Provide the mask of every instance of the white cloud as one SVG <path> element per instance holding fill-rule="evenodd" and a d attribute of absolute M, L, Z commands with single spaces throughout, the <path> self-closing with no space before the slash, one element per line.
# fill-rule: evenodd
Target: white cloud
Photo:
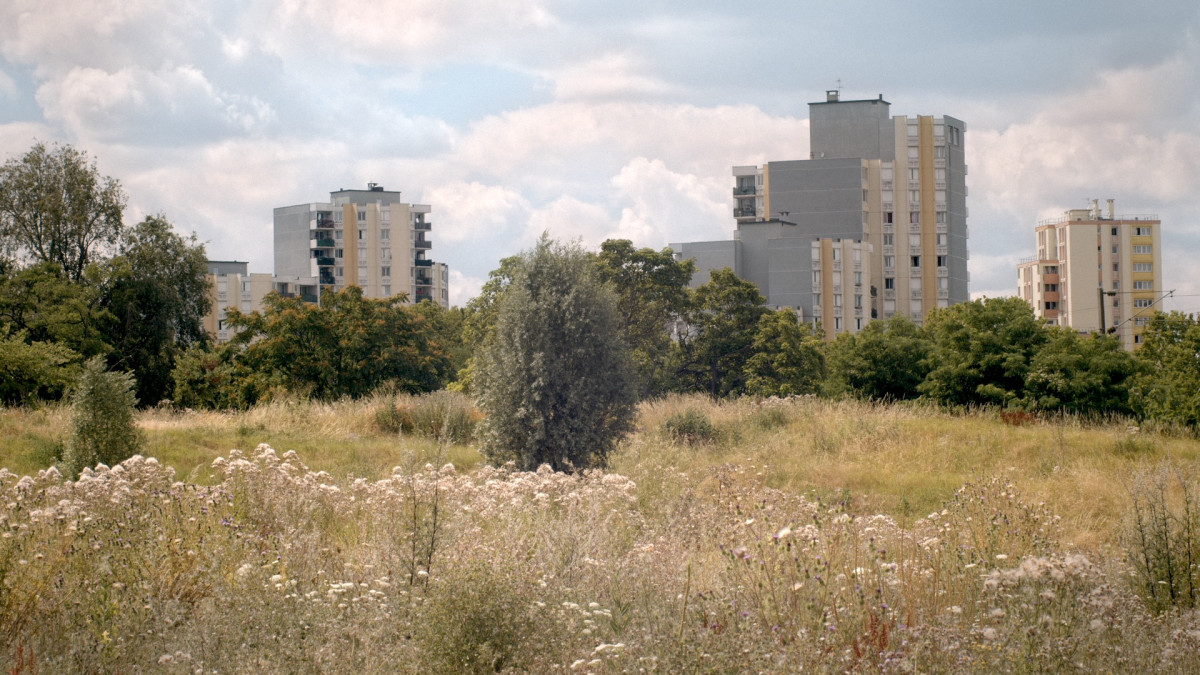
<path fill-rule="evenodd" d="M 449 300 L 451 306 L 463 307 L 473 298 L 478 295 L 486 279 L 479 277 L 465 275 L 461 271 L 451 268 L 449 272 L 449 290 L 450 296 Z"/>
<path fill-rule="evenodd" d="M 726 198 L 731 180 L 710 176 L 703 177 L 671 171 L 662 160 L 638 157 L 625 166 L 612 180 L 618 202 L 629 203 L 622 210 L 619 235 L 645 246 L 662 247 L 674 241 L 718 239 L 729 237 L 732 229 L 731 208 Z"/>
<path fill-rule="evenodd" d="M 424 191 L 422 202 L 435 205 L 436 235 L 438 243 L 452 244 L 465 242 L 481 238 L 503 236 L 512 232 L 512 224 L 526 219 L 530 210 L 530 205 L 519 193 L 501 186 L 484 184 L 477 182 L 453 181 L 428 188 Z"/>
<path fill-rule="evenodd" d="M 563 196 L 536 210 L 530 216 L 524 237 L 521 242 L 522 249 L 531 246 L 542 233 L 548 233 L 551 238 L 563 241 L 579 240 L 586 247 L 594 248 L 618 232 L 617 224 L 605 207 L 598 204 L 586 202 L 572 196 Z"/>
<path fill-rule="evenodd" d="M 646 62 L 627 53 L 609 53 L 589 61 L 571 65 L 551 74 L 551 78 L 555 81 L 555 95 L 558 100 L 600 100 L 614 98 L 636 98 L 666 94 L 676 90 L 669 83 L 640 73 L 647 68 Z"/>

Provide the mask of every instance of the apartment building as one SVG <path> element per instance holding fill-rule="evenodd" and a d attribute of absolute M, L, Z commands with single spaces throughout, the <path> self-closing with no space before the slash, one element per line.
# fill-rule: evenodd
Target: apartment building
<path fill-rule="evenodd" d="M 412 303 L 427 299 L 443 306 L 449 306 L 448 267 L 427 258 L 432 248 L 429 205 L 402 203 L 399 191 L 388 191 L 373 182 L 365 190 L 343 189 L 331 193 L 329 202 L 304 204 L 275 208 L 274 213 L 274 262 L 277 291 L 316 302 L 322 289 L 339 290 L 351 285 L 360 286 L 367 298 L 384 298 L 404 293 Z"/>
<path fill-rule="evenodd" d="M 1163 296 L 1161 258 L 1161 223 L 1156 215 L 1116 215 L 1114 201 L 1110 198 L 1104 211 L 1094 199 L 1091 208 L 1068 210 L 1063 217 L 1039 222 L 1036 228 L 1037 254 L 1018 265 L 1018 294 L 1034 308 L 1038 316 L 1052 324 L 1066 326 L 1082 333 L 1103 329 L 1118 336 L 1126 349 L 1133 350 L 1140 342 L 1145 324 L 1161 306 L 1160 301 Z"/>
<path fill-rule="evenodd" d="M 890 103 L 883 99 L 841 100 L 839 91 L 828 91 L 824 102 L 810 103 L 810 158 L 734 167 L 733 212 L 737 229 L 733 245 L 722 248 L 719 241 L 672 244 L 680 258 L 694 258 L 701 273 L 733 256 L 735 273 L 758 284 L 771 306 L 792 306 L 811 321 L 820 320 L 827 334 L 857 330 L 870 319 L 904 315 L 919 323 L 934 309 L 969 300 L 966 164 L 963 146 L 966 124 L 950 116 L 890 116 Z M 830 286 L 816 280 L 815 271 L 845 270 L 844 255 L 855 250 L 864 286 L 862 316 L 823 316 L 831 310 Z M 708 275 L 698 273 L 696 282 L 703 283 Z"/>
<path fill-rule="evenodd" d="M 204 329 L 219 342 L 225 342 L 233 336 L 226 324 L 226 318 L 229 310 L 235 308 L 244 313 L 261 310 L 264 297 L 274 289 L 274 281 L 271 274 L 263 273 L 249 273 L 247 262 L 235 261 L 208 261 L 208 279 L 210 290 L 211 308 L 204 318 Z"/>

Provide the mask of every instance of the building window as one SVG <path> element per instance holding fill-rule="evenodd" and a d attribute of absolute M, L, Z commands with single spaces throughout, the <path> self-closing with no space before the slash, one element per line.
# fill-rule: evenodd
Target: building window
<path fill-rule="evenodd" d="M 883 259 L 884 261 L 884 267 L 890 269 L 895 267 L 894 256 L 890 255 L 885 255 Z"/>
<path fill-rule="evenodd" d="M 862 273 L 855 271 L 854 274 L 854 286 L 862 286 Z"/>
<path fill-rule="evenodd" d="M 1112 228 L 1111 229 L 1111 235 L 1115 237 L 1116 236 L 1118 236 L 1118 228 L 1114 227 Z"/>
<path fill-rule="evenodd" d="M 380 240 L 390 240 L 390 230 L 386 229 L 380 229 Z"/>
<path fill-rule="evenodd" d="M 838 247 L 834 247 L 832 250 L 832 259 L 835 263 L 841 261 L 841 249 Z"/>
<path fill-rule="evenodd" d="M 835 317 L 834 322 L 835 332 L 840 332 L 842 329 L 842 317 Z"/>
<path fill-rule="evenodd" d="M 1134 263 L 1134 272 L 1153 272 L 1153 267 L 1152 263 Z"/>
<path fill-rule="evenodd" d="M 1043 274 L 1058 274 L 1058 266 L 1054 265 L 1043 266 Z"/>
<path fill-rule="evenodd" d="M 944 255 L 937 255 L 937 267 L 944 268 L 947 266 L 947 260 L 948 256 Z"/>
<path fill-rule="evenodd" d="M 842 307 L 842 300 L 843 296 L 839 293 L 835 293 L 833 296 L 834 307 Z"/>
<path fill-rule="evenodd" d="M 1135 298 L 1132 305 L 1136 308 L 1150 308 L 1153 304 L 1153 300 L 1149 298 Z"/>
<path fill-rule="evenodd" d="M 947 224 L 947 211 L 936 211 L 936 224 Z"/>
<path fill-rule="evenodd" d="M 1045 284 L 1044 288 L 1045 292 L 1058 292 L 1058 284 Z"/>
<path fill-rule="evenodd" d="M 358 240 L 362 242 L 365 238 L 365 231 L 359 228 L 358 233 Z"/>
<path fill-rule="evenodd" d="M 1144 337 L 1140 334 L 1136 334 L 1135 336 L 1134 334 L 1134 340 L 1133 340 L 1135 344 L 1141 344 L 1142 342 L 1142 337 Z"/>
<path fill-rule="evenodd" d="M 1113 263 L 1112 268 L 1113 266 L 1113 272 L 1119 272 L 1119 263 Z"/>
<path fill-rule="evenodd" d="M 911 266 L 914 268 L 920 268 L 920 255 L 915 255 L 911 257 Z"/>
<path fill-rule="evenodd" d="M 1153 281 L 1133 281 L 1133 290 L 1153 290 Z"/>
<path fill-rule="evenodd" d="M 942 159 L 946 158 L 947 154 L 945 146 L 939 146 L 934 147 L 934 157 Z"/>
<path fill-rule="evenodd" d="M 1058 310 L 1058 301 L 1044 301 L 1044 310 Z"/>
<path fill-rule="evenodd" d="M 948 235 L 945 233 L 938 233 L 937 236 L 936 242 L 939 247 L 948 245 Z"/>
<path fill-rule="evenodd" d="M 391 273 L 390 266 L 382 266 L 381 269 L 381 277 L 390 277 Z"/>
<path fill-rule="evenodd" d="M 357 213 L 357 218 L 358 222 L 366 222 L 366 210 L 359 210 Z"/>
<path fill-rule="evenodd" d="M 884 214 L 884 218 L 883 222 L 886 224 L 892 224 L 894 221 L 894 213 L 891 211 L 886 211 Z"/>
<path fill-rule="evenodd" d="M 1139 227 L 1133 227 L 1133 236 L 1151 236 L 1152 232 L 1152 228 L 1148 226 L 1143 226 Z"/>
<path fill-rule="evenodd" d="M 888 290 L 893 290 L 895 286 L 893 277 L 884 277 L 884 288 Z"/>
<path fill-rule="evenodd" d="M 921 244 L 921 234 L 910 234 L 909 243 L 910 249 L 916 249 L 920 248 Z"/>
<path fill-rule="evenodd" d="M 910 211 L 910 224 L 920 224 L 920 211 Z"/>
<path fill-rule="evenodd" d="M 821 271 L 814 271 L 812 281 L 814 285 L 819 285 L 821 282 Z"/>
<path fill-rule="evenodd" d="M 909 191 L 909 202 L 913 204 L 919 203 L 920 199 L 920 191 L 915 189 Z"/>
<path fill-rule="evenodd" d="M 883 246 L 894 246 L 894 234 L 883 234 Z"/>
<path fill-rule="evenodd" d="M 855 294 L 854 299 L 854 307 L 857 309 L 861 309 L 863 305 L 862 304 L 862 294 Z"/>
<path fill-rule="evenodd" d="M 1152 254 L 1152 245 L 1134 245 L 1132 248 L 1132 254 Z"/>
<path fill-rule="evenodd" d="M 340 240 L 344 239 L 343 238 L 343 230 L 338 229 L 340 230 L 335 230 L 334 235 L 335 239 Z"/>

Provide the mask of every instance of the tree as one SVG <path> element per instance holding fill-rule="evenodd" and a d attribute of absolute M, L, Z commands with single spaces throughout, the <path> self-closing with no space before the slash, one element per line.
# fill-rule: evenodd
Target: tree
<path fill-rule="evenodd" d="M 535 248 L 525 253 L 500 302 L 494 336 L 483 347 L 478 357 L 475 385 L 478 403 L 486 416 L 482 426 L 483 454 L 493 463 L 515 462 L 522 469 L 531 470 L 544 463 L 559 471 L 602 466 L 617 440 L 632 428 L 636 393 L 628 350 L 620 335 L 615 296 L 598 280 L 593 262 L 578 245 L 560 245 L 543 236 Z"/>
<path fill-rule="evenodd" d="M 108 354 L 111 350 L 107 333 L 111 328 L 112 316 L 100 305 L 99 272 L 95 267 L 90 268 L 82 282 L 73 282 L 65 278 L 61 269 L 52 263 L 43 263 L 13 272 L 0 278 L 0 334 L 23 332 L 27 343 L 41 342 L 58 344 L 80 355 L 79 362 L 88 357 Z"/>
<path fill-rule="evenodd" d="M 29 404 L 39 400 L 60 398 L 65 390 L 77 377 L 79 354 L 59 343 L 49 342 L 26 342 L 26 335 L 23 331 L 9 336 L 0 336 L 0 404 L 8 406 Z"/>
<path fill-rule="evenodd" d="M 101 463 L 112 466 L 134 455 L 142 444 L 141 432 L 137 429 L 133 415 L 137 400 L 133 392 L 133 377 L 127 373 L 106 370 L 102 358 L 94 357 L 88 361 L 72 396 L 71 421 L 72 431 L 64 451 L 62 464 L 65 475 L 76 477 L 82 469 Z"/>
<path fill-rule="evenodd" d="M 753 354 L 746 364 L 746 391 L 757 396 L 786 396 L 812 394 L 817 392 L 825 376 L 825 358 L 822 338 L 813 332 L 809 324 L 800 324 L 794 310 L 785 308 L 762 315 L 753 342 Z"/>
<path fill-rule="evenodd" d="M 629 240 L 606 240 L 596 260 L 600 279 L 605 282 L 616 295 L 621 332 L 631 351 L 641 395 L 645 397 L 664 390 L 667 377 L 667 354 L 672 346 L 669 327 L 686 313 L 690 300 L 688 286 L 694 271 L 694 262 L 690 260 L 676 261 L 672 250 L 668 248 L 658 251 L 648 248 L 635 249 Z"/>
<path fill-rule="evenodd" d="M 859 398 L 884 401 L 904 400 L 919 397 L 918 386 L 923 382 L 929 370 L 928 358 L 933 345 L 922 331 L 905 316 L 899 315 L 886 320 L 871 322 L 858 334 L 842 333 L 830 344 L 827 351 L 828 378 L 826 382 L 826 393 L 832 395 L 848 394 Z"/>
<path fill-rule="evenodd" d="M 693 306 L 687 317 L 688 329 L 680 341 L 683 363 L 680 369 L 684 379 L 690 379 L 697 389 L 706 390 L 714 399 L 742 391 L 745 377 L 745 366 L 751 355 L 760 318 L 769 311 L 764 305 L 765 300 L 754 283 L 740 279 L 730 269 L 712 271 L 709 281 L 696 290 Z"/>
<path fill-rule="evenodd" d="M 116 179 L 101 175 L 86 153 L 68 145 L 47 147 L 44 143 L 38 143 L 22 157 L 10 160 L 0 167 L 0 253 L 4 259 L 0 266 L 6 268 L 15 262 L 54 263 L 69 281 L 81 281 L 88 265 L 99 250 L 116 244 L 122 231 L 122 213 L 127 199 Z"/>
<path fill-rule="evenodd" d="M 338 292 L 324 291 L 319 305 L 268 294 L 263 311 L 246 314 L 230 311 L 227 324 L 239 333 L 225 346 L 241 380 L 252 378 L 255 383 L 282 386 L 293 393 L 306 393 L 320 400 L 364 396 L 388 381 L 404 392 L 417 393 L 440 389 L 450 371 L 447 355 L 435 346 L 432 329 L 420 315 L 403 305 L 404 296 L 381 299 L 365 299 L 360 288 L 354 285 Z M 254 393 L 244 393 L 236 399 L 254 404 L 255 396 L 269 393 L 261 389 Z"/>
<path fill-rule="evenodd" d="M 934 311 L 926 322 L 926 330 L 933 342 L 931 360 L 934 366 L 919 389 L 925 394 L 944 404 L 953 405 L 987 404 L 1004 405 L 1017 402 L 1023 395 L 1025 382 L 1034 356 L 1047 339 L 1047 331 L 1041 322 L 1036 318 L 1030 305 L 1019 297 L 977 300 Z"/>
<path fill-rule="evenodd" d="M 1049 329 L 1049 338 L 1032 359 L 1025 384 L 1025 399 L 1027 407 L 1044 412 L 1059 412 L 1087 416 L 1097 416 L 1111 413 L 1130 414 L 1129 387 L 1140 366 L 1131 354 L 1122 348 L 1120 340 L 1116 336 L 1095 334 L 1088 336 L 1080 336 L 1069 328 Z"/>
<path fill-rule="evenodd" d="M 1145 368 L 1134 380 L 1131 390 L 1131 404 L 1139 415 L 1170 424 L 1186 426 L 1194 430 L 1200 426 L 1200 316 L 1173 311 L 1169 313 L 1157 313 L 1147 324 L 1142 335 L 1142 345 L 1135 354 Z"/>
<path fill-rule="evenodd" d="M 147 218 L 125 233 L 120 243 L 119 255 L 108 263 L 101 304 L 115 319 L 109 334 L 114 350 L 109 359 L 110 366 L 130 370 L 134 373 L 138 398 L 146 405 L 153 405 L 162 399 L 170 397 L 173 386 L 171 374 L 177 356 L 189 346 L 205 342 L 208 338 L 203 326 L 203 320 L 211 305 L 205 248 L 193 235 L 190 239 L 178 235 L 164 215 L 155 215 Z"/>

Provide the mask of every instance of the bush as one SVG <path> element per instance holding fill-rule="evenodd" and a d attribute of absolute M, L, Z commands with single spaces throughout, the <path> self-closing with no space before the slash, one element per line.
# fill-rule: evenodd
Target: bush
<path fill-rule="evenodd" d="M 442 442 L 453 444 L 467 443 L 472 440 L 480 417 L 464 393 L 443 390 L 400 401 L 390 398 L 375 410 L 375 428 L 384 433 L 397 433 L 416 434 Z"/>
<path fill-rule="evenodd" d="M 1145 469 L 1135 475 L 1129 487 L 1132 504 L 1128 520 L 1124 543 L 1134 574 L 1136 589 L 1152 609 L 1162 611 L 1175 607 L 1192 608 L 1196 606 L 1200 590 L 1200 483 L 1195 475 L 1176 466 L 1162 464 L 1157 467 Z"/>
<path fill-rule="evenodd" d="M 88 361 L 72 396 L 71 433 L 64 451 L 62 470 L 68 476 L 77 476 L 82 469 L 101 463 L 112 466 L 136 454 L 143 441 L 134 421 L 134 410 L 138 402 L 133 391 L 134 382 L 132 374 L 106 370 L 102 357 L 94 357 Z"/>
<path fill-rule="evenodd" d="M 692 407 L 682 412 L 672 414 L 663 423 L 662 428 L 665 436 L 673 441 L 691 446 L 712 444 L 718 441 L 720 436 L 719 429 L 701 412 Z"/>

